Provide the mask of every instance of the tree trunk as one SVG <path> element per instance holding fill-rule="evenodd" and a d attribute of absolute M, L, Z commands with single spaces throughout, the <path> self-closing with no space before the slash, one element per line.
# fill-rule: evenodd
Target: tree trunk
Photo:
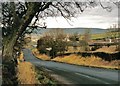
<path fill-rule="evenodd" d="M 3 61 L 11 61 L 13 57 L 13 48 L 15 43 L 14 39 L 10 40 L 6 40 L 6 41 L 3 45 Z"/>
<path fill-rule="evenodd" d="M 3 74 L 3 82 L 2 80 L 3 85 L 7 86 L 7 85 L 11 84 L 15 84 L 15 86 L 16 86 L 17 82 L 16 81 L 15 66 L 14 62 L 15 63 L 13 56 L 14 52 L 13 53 L 14 49 L 14 45 L 16 44 L 17 40 L 23 33 L 26 29 L 27 27 L 31 22 L 33 18 L 36 14 L 37 12 L 39 13 L 40 11 L 44 11 L 45 9 L 49 7 L 50 4 L 52 4 L 52 2 L 49 2 L 46 4 L 42 8 L 41 3 L 28 3 L 27 10 L 27 12 L 26 12 L 24 17 L 20 18 L 19 19 L 19 15 L 18 17 L 15 10 L 15 4 L 13 3 L 11 3 L 12 9 L 11 8 L 11 13 L 13 13 L 13 18 L 14 18 L 12 22 L 13 22 L 12 30 L 14 30 L 10 32 L 13 32 L 8 35 L 10 36 L 4 37 L 3 38 L 3 54 L 2 52 L 3 59 L 2 63 L 3 65 L 2 64 L 3 68 L 2 66 L 3 70 L 2 68 Z"/>
<path fill-rule="evenodd" d="M 16 65 L 14 60 L 13 62 L 13 49 L 16 42 L 16 36 L 13 37 L 12 36 L 10 40 L 7 39 L 9 38 L 4 38 L 3 41 L 4 39 L 3 44 L 3 53 L 2 54 L 3 58 L 2 61 L 3 59 L 2 64 L 2 74 L 3 72 L 2 77 L 2 85 L 4 86 L 8 85 L 13 84 L 16 86 L 17 85 L 16 70 L 16 66 L 15 68 Z"/>

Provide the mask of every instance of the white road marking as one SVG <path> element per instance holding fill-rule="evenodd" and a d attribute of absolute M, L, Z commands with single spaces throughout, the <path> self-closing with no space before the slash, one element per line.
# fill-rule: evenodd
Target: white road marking
<path fill-rule="evenodd" d="M 75 74 L 85 77 L 96 80 L 102 82 L 106 84 L 111 84 L 109 83 L 96 78 L 86 75 L 78 73 L 75 73 Z"/>

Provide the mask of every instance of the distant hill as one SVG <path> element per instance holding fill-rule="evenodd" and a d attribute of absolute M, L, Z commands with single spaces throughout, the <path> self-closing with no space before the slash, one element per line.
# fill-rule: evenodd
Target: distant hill
<path fill-rule="evenodd" d="M 107 29 L 95 28 L 57 28 L 59 29 L 63 29 L 65 33 L 73 34 L 76 33 L 80 34 L 84 34 L 86 29 L 90 29 L 90 33 L 93 34 L 100 33 L 104 33 L 108 30 Z M 37 33 L 37 34 L 41 34 L 51 29 L 58 29 L 56 28 L 48 28 L 44 29 L 38 28 L 38 30 L 33 31 Z"/>
<path fill-rule="evenodd" d="M 83 27 L 76 27 L 74 28 L 57 28 L 60 29 L 103 29 L 101 28 L 89 28 L 85 27 L 87 28 Z M 47 28 L 50 29 L 58 29 L 56 28 Z"/>

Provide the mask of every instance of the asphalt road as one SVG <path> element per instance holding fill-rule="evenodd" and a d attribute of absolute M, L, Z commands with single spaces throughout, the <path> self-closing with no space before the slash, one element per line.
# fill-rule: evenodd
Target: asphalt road
<path fill-rule="evenodd" d="M 73 65 L 62 63 L 47 61 L 43 61 L 38 59 L 33 56 L 30 50 L 26 49 L 22 50 L 24 51 L 25 60 L 30 62 L 37 66 L 41 66 L 46 68 L 51 71 L 52 71 L 56 74 L 62 76 L 60 77 L 64 77 L 67 80 L 71 82 L 72 84 L 80 86 L 80 84 L 82 85 L 86 84 L 86 85 L 88 84 L 92 86 L 94 84 L 98 84 L 96 85 L 100 84 L 102 86 L 106 84 L 107 85 L 113 85 L 111 86 L 115 85 L 118 86 L 119 80 L 120 80 L 118 76 L 119 75 L 119 71 L 117 70 L 103 69 L 97 68 L 85 67 L 81 66 Z"/>

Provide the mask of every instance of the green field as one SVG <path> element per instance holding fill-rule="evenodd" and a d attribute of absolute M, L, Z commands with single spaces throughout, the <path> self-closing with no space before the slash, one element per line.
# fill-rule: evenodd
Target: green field
<path fill-rule="evenodd" d="M 91 39 L 97 40 L 96 39 L 111 38 L 116 38 L 114 37 L 119 38 L 120 36 L 120 32 L 106 32 L 108 33 L 96 34 L 91 34 Z"/>

